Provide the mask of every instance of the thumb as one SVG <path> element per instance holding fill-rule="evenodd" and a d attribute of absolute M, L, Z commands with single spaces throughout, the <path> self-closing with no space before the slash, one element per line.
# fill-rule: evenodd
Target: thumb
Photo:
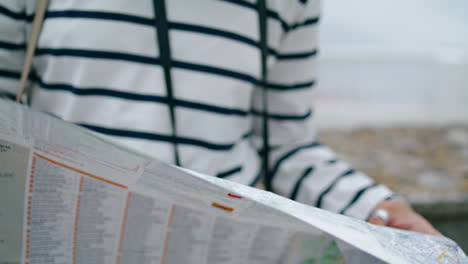
<path fill-rule="evenodd" d="M 370 218 L 368 221 L 369 223 L 382 226 L 385 226 L 385 223 L 383 219 L 376 217 L 372 217 L 374 218 Z"/>

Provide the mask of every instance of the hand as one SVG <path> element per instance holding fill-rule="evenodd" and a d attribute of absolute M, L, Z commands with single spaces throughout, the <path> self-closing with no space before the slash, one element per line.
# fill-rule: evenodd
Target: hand
<path fill-rule="evenodd" d="M 386 225 L 390 227 L 412 231 L 422 233 L 439 236 L 443 235 L 438 231 L 423 217 L 414 211 L 405 201 L 401 200 L 390 200 L 388 201 L 382 201 L 378 203 L 375 209 L 384 209 L 389 213 L 390 217 L 389 221 Z M 369 218 L 369 223 L 380 225 L 385 225 L 384 221 L 379 218 Z"/>

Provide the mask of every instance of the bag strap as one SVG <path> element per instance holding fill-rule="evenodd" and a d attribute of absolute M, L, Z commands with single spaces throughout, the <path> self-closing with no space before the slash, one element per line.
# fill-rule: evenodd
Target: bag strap
<path fill-rule="evenodd" d="M 32 61 L 35 51 L 42 26 L 45 14 L 48 4 L 48 0 L 38 0 L 38 5 L 37 3 L 36 11 L 33 22 L 32 29 L 28 43 L 25 57 L 20 79 L 20 81 L 16 97 L 16 102 L 20 102 L 23 94 L 26 88 L 26 84 L 31 70 L 32 65 Z"/>

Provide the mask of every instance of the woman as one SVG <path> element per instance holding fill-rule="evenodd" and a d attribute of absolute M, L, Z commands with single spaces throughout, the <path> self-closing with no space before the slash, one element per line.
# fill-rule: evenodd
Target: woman
<path fill-rule="evenodd" d="M 151 0 L 126 1 L 122 0 L 80 1 L 52 0 L 49 5 L 33 61 L 34 74 L 31 98 L 32 107 L 47 112 L 100 133 L 114 141 L 138 150 L 161 160 L 204 173 L 255 186 L 261 177 L 268 189 L 310 205 L 366 220 L 375 209 L 386 209 L 369 220 L 373 223 L 433 234 L 439 234 L 427 221 L 417 214 L 403 200 L 393 199 L 393 193 L 384 186 L 375 183 L 367 176 L 352 169 L 346 162 L 338 160 L 331 150 L 317 142 L 313 128 L 311 98 L 316 78 L 317 39 L 319 4 L 318 0 L 268 0 L 264 9 L 264 1 L 230 0 L 207 1 L 173 0 L 169 1 Z M 35 0 L 0 0 L 0 89 L 10 95 L 15 95 L 23 61 L 25 48 L 36 4 Z M 267 156 L 268 172 L 262 177 L 260 152 Z M 261 151 L 263 145 L 268 146 L 266 151 Z"/>

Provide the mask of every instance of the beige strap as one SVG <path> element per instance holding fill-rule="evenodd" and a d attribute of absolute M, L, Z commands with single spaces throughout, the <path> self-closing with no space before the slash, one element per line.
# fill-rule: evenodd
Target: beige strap
<path fill-rule="evenodd" d="M 29 74 L 31 70 L 33 57 L 37 44 L 41 29 L 48 3 L 48 0 L 39 0 L 36 9 L 36 14 L 35 14 L 29 41 L 28 41 L 26 53 L 22 71 L 20 81 L 19 88 L 17 92 L 16 101 L 19 103 L 23 94 L 25 90 Z"/>

